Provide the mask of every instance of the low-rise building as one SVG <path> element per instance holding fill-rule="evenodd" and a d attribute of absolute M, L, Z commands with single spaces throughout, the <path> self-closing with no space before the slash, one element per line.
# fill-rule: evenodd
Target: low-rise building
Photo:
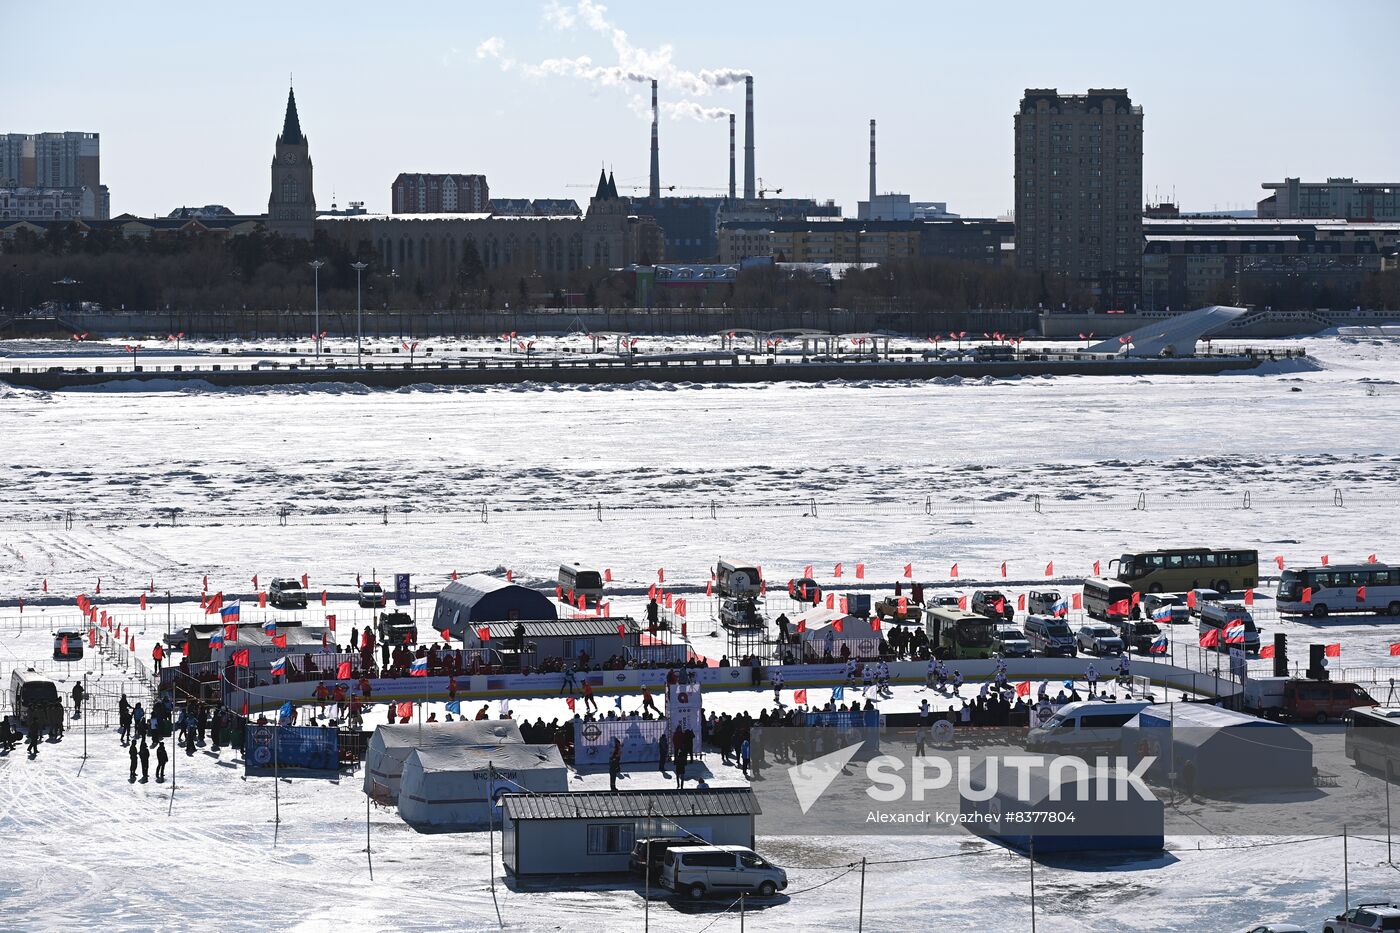
<path fill-rule="evenodd" d="M 1299 178 L 1287 178 L 1282 182 L 1265 182 L 1262 187 L 1273 192 L 1258 202 L 1257 213 L 1260 218 L 1326 218 L 1371 221 L 1400 221 L 1400 183 L 1359 182 L 1349 177 L 1334 177 L 1322 182 L 1304 182 Z"/>

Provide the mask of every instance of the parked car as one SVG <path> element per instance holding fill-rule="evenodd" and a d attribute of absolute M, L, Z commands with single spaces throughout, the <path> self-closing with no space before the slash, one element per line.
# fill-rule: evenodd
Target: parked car
<path fill-rule="evenodd" d="M 991 619 L 1011 621 L 1014 617 L 1015 613 L 1014 603 L 998 590 L 978 590 L 973 593 L 970 604 L 970 611 Z"/>
<path fill-rule="evenodd" d="M 1323 923 L 1323 933 L 1372 933 L 1374 931 L 1400 931 L 1400 907 L 1390 902 L 1379 902 L 1360 905 Z"/>
<path fill-rule="evenodd" d="M 1030 642 L 1024 633 L 1014 625 L 1005 625 L 996 627 L 993 634 L 993 641 L 995 653 L 1003 658 L 1027 658 L 1032 656 L 1032 650 Z"/>
<path fill-rule="evenodd" d="M 1189 592 L 1195 594 L 1194 602 L 1194 606 L 1188 609 L 1190 617 L 1199 617 L 1202 609 L 1205 603 L 1219 601 L 1222 599 L 1222 595 L 1219 591 L 1209 588 L 1195 588 Z"/>
<path fill-rule="evenodd" d="M 1027 609 L 1030 614 L 1052 616 L 1056 615 L 1055 606 L 1063 600 L 1059 590 L 1032 590 L 1027 595 Z"/>
<path fill-rule="evenodd" d="M 1112 620 L 1109 624 L 1117 633 L 1127 650 L 1145 654 L 1150 653 L 1153 643 L 1162 633 L 1156 623 L 1148 619 L 1136 621 L 1130 619 Z"/>
<path fill-rule="evenodd" d="M 379 643 L 394 646 L 404 644 L 412 644 L 417 642 L 417 629 L 415 620 L 406 612 L 396 610 L 380 613 L 376 633 Z"/>
<path fill-rule="evenodd" d="M 632 873 L 641 876 L 644 870 L 652 881 L 657 881 L 660 876 L 666 853 L 672 848 L 683 846 L 692 847 L 696 845 L 695 837 L 673 836 L 639 838 L 635 840 L 629 862 Z"/>
<path fill-rule="evenodd" d="M 1151 619 L 1159 623 L 1182 624 L 1190 621 L 1191 613 L 1187 605 L 1186 595 L 1182 593 L 1147 593 L 1142 596 L 1142 610 L 1144 618 Z M 1158 610 L 1169 609 L 1171 615 L 1158 618 Z"/>
<path fill-rule="evenodd" d="M 381 584 L 371 581 L 362 584 L 359 590 L 358 601 L 360 608 L 383 608 L 388 604 L 385 592 Z"/>
<path fill-rule="evenodd" d="M 82 632 L 75 630 L 59 630 L 55 635 L 53 650 L 53 659 L 57 661 L 69 662 L 83 660 L 85 643 Z"/>
<path fill-rule="evenodd" d="M 1047 657 L 1056 656 L 1077 656 L 1078 646 L 1074 634 L 1064 620 L 1046 615 L 1032 615 L 1026 621 L 1024 628 L 1026 636 L 1032 649 Z"/>
<path fill-rule="evenodd" d="M 660 882 L 664 888 L 697 900 L 713 893 L 725 894 L 737 891 L 755 892 L 766 897 L 786 888 L 788 882 L 785 872 L 742 845 L 671 847 L 666 853 Z"/>
<path fill-rule="evenodd" d="M 1105 623 L 1091 623 L 1081 626 L 1076 635 L 1076 641 L 1079 648 L 1089 653 L 1100 655 L 1117 655 L 1123 651 L 1124 643 L 1113 627 Z"/>
<path fill-rule="evenodd" d="M 1308 933 L 1305 928 L 1289 923 L 1266 923 L 1248 927 L 1241 931 L 1241 933 Z"/>
<path fill-rule="evenodd" d="M 959 609 L 959 597 L 954 595 L 937 595 L 939 596 L 926 597 L 926 605 L 930 608 Z"/>
<path fill-rule="evenodd" d="M 789 583 L 788 590 L 791 598 L 800 603 L 816 605 L 822 598 L 822 591 L 820 585 L 812 578 L 805 577 L 793 579 Z"/>
<path fill-rule="evenodd" d="M 306 592 L 299 580 L 288 578 L 274 579 L 269 586 L 268 595 L 269 603 L 276 608 L 306 608 L 308 604 Z"/>

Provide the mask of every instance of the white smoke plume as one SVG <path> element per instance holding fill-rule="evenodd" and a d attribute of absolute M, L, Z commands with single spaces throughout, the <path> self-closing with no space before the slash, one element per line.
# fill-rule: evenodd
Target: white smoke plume
<path fill-rule="evenodd" d="M 701 96 L 742 81 L 750 74 L 747 70 L 728 68 L 704 69 L 697 71 L 680 68 L 673 62 L 673 46 L 666 44 L 652 50 L 634 45 L 625 31 L 608 19 L 606 6 L 591 0 L 577 0 L 572 5 L 551 0 L 544 9 L 544 20 L 558 30 L 573 30 L 581 27 L 601 35 L 608 41 L 616 58 L 616 64 L 597 64 L 587 55 L 570 58 L 550 58 L 537 63 L 519 62 L 506 54 L 504 40 L 494 36 L 481 43 L 476 50 L 477 58 L 496 60 L 503 70 L 516 71 L 533 78 L 568 77 L 583 80 L 597 87 L 618 87 L 655 80 L 663 87 L 691 96 Z M 673 119 L 691 118 L 701 121 L 728 117 L 729 110 L 707 106 L 688 100 L 664 103 L 661 108 Z M 649 108 L 643 106 L 639 111 L 649 118 Z M 639 110 L 634 99 L 632 109 Z"/>

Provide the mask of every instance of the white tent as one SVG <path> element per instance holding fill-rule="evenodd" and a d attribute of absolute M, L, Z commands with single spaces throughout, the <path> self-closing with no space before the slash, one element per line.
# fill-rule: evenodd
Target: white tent
<path fill-rule="evenodd" d="M 363 791 L 381 802 L 392 803 L 397 801 L 404 763 L 416 748 L 447 748 L 525 742 L 519 727 L 513 720 L 481 720 L 444 723 L 382 725 L 377 728 L 366 750 L 363 785 Z"/>
<path fill-rule="evenodd" d="M 828 609 L 816 607 L 793 618 L 788 631 L 795 634 L 799 623 L 803 623 L 804 631 L 796 636 L 803 642 L 815 641 L 820 643 L 826 639 L 829 631 L 833 639 L 878 637 L 878 633 L 874 632 L 869 618 L 844 613 L 837 609 Z M 835 626 L 837 621 L 841 621 L 841 631 L 837 632 Z"/>
<path fill-rule="evenodd" d="M 408 824 L 424 831 L 474 830 L 488 828 L 493 818 L 492 809 L 502 793 L 550 793 L 567 791 L 567 769 L 556 745 L 532 745 L 511 743 L 492 746 L 475 746 L 452 748 L 420 748 L 413 750 L 404 764 L 398 802 L 399 815 Z"/>

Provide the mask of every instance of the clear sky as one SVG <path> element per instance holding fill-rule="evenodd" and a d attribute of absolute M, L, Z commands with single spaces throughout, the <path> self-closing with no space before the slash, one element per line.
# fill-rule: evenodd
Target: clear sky
<path fill-rule="evenodd" d="M 1012 205 L 1012 114 L 1025 87 L 1125 87 L 1145 111 L 1145 196 L 1176 196 L 1187 210 L 1254 206 L 1262 181 L 1347 175 L 1374 181 L 1400 181 L 1400 127 L 1395 78 L 1400 2 L 1368 0 L 1322 4 L 1282 0 L 940 3 L 719 0 L 681 5 L 654 0 L 457 2 L 96 2 L 0 0 L 0 34 L 5 36 L 0 132 L 82 130 L 102 133 L 102 180 L 111 187 L 113 212 L 166 213 L 178 206 L 223 203 L 240 213 L 266 210 L 272 144 L 281 126 L 289 73 L 294 74 L 302 126 L 310 140 L 318 205 L 364 199 L 371 210 L 388 210 L 390 183 L 400 171 L 485 173 L 495 197 L 586 196 L 601 163 L 615 168 L 620 188 L 648 181 L 647 87 L 618 74 L 660 74 L 669 114 L 661 124 L 662 184 L 719 188 L 727 185 L 727 120 L 705 116 L 717 108 L 738 110 L 742 185 L 743 84 L 710 87 L 702 71 L 749 70 L 755 75 L 757 174 L 786 195 L 835 198 L 850 216 L 867 188 L 868 119 L 880 121 L 880 190 L 901 191 L 969 216 L 1002 213 Z"/>

